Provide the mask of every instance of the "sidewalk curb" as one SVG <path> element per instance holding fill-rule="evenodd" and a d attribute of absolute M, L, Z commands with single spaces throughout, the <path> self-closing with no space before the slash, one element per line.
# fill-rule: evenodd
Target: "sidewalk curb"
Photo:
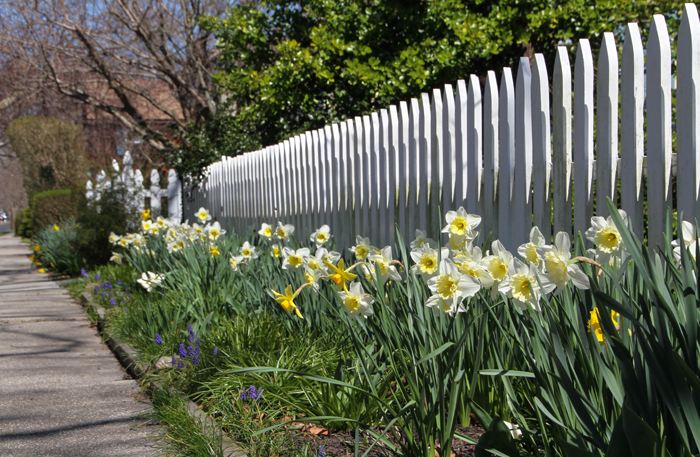
<path fill-rule="evenodd" d="M 133 379 L 141 379 L 145 373 L 147 368 L 137 363 L 138 358 L 135 350 L 130 345 L 119 342 L 110 336 L 105 330 L 104 321 L 106 310 L 100 306 L 91 303 L 91 297 L 89 293 L 85 292 L 80 296 L 80 304 L 85 308 L 91 305 L 95 310 L 98 316 L 97 325 L 99 334 L 122 366 Z M 213 427 L 217 427 L 215 421 L 208 416 L 201 408 L 188 398 L 183 395 L 181 396 L 185 399 L 190 413 L 196 418 Z M 239 450 L 238 446 L 232 441 L 224 438 L 223 443 L 223 457 L 248 457 L 245 453 Z M 153 384 L 149 387 L 155 390 L 158 386 Z"/>

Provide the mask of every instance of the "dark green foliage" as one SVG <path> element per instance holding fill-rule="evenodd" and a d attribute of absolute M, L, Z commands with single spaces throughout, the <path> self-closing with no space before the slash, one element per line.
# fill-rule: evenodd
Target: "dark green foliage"
<path fill-rule="evenodd" d="M 81 215 L 77 218 L 80 229 L 80 236 L 74 247 L 88 265 L 101 265 L 107 263 L 112 254 L 113 247 L 109 241 L 110 232 L 120 235 L 127 233 L 127 228 L 136 226 L 138 222 L 138 215 L 130 212 L 126 204 L 128 197 L 126 189 L 122 187 L 107 189 L 102 192 L 99 200 L 93 202 L 88 206 L 83 198 Z"/>
<path fill-rule="evenodd" d="M 76 185 L 82 185 L 85 181 L 85 174 L 87 167 L 83 134 L 83 126 L 60 119 L 47 117 L 23 117 L 14 120 L 8 125 L 7 134 L 10 145 L 20 161 L 23 173 L 23 183 L 28 195 L 48 190 L 71 188 Z"/>
<path fill-rule="evenodd" d="M 81 235 L 74 219 L 68 219 L 57 224 L 45 227 L 38 231 L 34 239 L 34 243 L 40 247 L 39 251 L 35 254 L 36 259 L 41 262 L 43 268 L 61 274 L 67 274 L 73 276 L 77 276 L 83 266 L 83 261 L 73 247 Z"/>
<path fill-rule="evenodd" d="M 36 194 L 31 197 L 29 202 L 32 215 L 32 223 L 33 233 L 38 233 L 44 227 L 55 224 L 64 219 L 76 218 L 78 210 L 71 189 L 61 189 L 42 192 Z"/>
<path fill-rule="evenodd" d="M 15 217 L 15 234 L 23 238 L 31 238 L 33 233 L 32 231 L 33 225 L 32 211 L 30 207 L 27 207 L 20 211 L 19 211 Z"/>

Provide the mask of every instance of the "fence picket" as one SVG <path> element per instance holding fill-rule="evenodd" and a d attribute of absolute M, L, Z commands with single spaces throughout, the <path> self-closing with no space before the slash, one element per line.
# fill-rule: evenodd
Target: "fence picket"
<path fill-rule="evenodd" d="M 422 92 L 421 97 L 419 120 L 419 166 L 420 170 L 419 177 L 419 187 L 421 190 L 419 196 L 419 224 L 416 228 L 426 231 L 428 237 L 437 238 L 440 232 L 435 233 L 434 226 L 436 222 L 432 217 L 429 206 L 432 187 L 432 155 L 431 150 L 432 144 L 431 133 L 431 111 L 429 94 Z"/>
<path fill-rule="evenodd" d="M 363 224 L 367 230 L 361 235 L 366 238 L 369 237 L 374 244 L 378 241 L 373 231 L 377 223 L 371 223 L 377 220 L 374 216 L 372 207 L 376 206 L 376 194 L 373 194 L 375 188 L 373 180 L 372 168 L 376 165 L 373 163 L 374 157 L 373 152 L 373 134 L 372 121 L 369 115 L 362 116 L 364 145 L 363 150 L 363 185 L 364 183 L 363 193 L 365 201 L 363 204 Z"/>
<path fill-rule="evenodd" d="M 456 143 L 455 136 L 455 101 L 454 92 L 451 84 L 446 84 L 443 91 L 442 106 L 442 145 L 443 151 L 442 155 L 443 161 L 442 167 L 443 172 L 442 185 L 442 199 L 443 203 L 442 214 L 445 214 L 447 211 L 456 209 L 455 200 L 456 159 L 455 154 Z"/>
<path fill-rule="evenodd" d="M 479 78 L 474 74 L 470 75 L 467 99 L 467 129 L 466 133 L 467 177 L 467 203 L 466 210 L 470 213 L 482 215 L 484 211 L 483 196 L 483 161 L 482 156 L 483 152 L 482 137 L 483 139 L 482 127 L 483 123 L 482 100 L 482 96 Z"/>
<path fill-rule="evenodd" d="M 399 222 L 399 213 L 397 210 L 397 205 L 399 198 L 399 175 L 398 160 L 400 144 L 400 127 L 397 107 L 394 105 L 389 106 L 389 145 L 388 168 L 388 211 L 389 209 L 388 218 L 389 222 L 387 227 L 388 233 L 388 243 L 393 247 L 395 243 L 396 226 Z M 405 167 L 402 171 L 405 173 Z"/>
<path fill-rule="evenodd" d="M 584 234 L 589 226 L 593 211 L 592 185 L 594 152 L 593 148 L 594 108 L 594 91 L 593 87 L 594 77 L 593 60 L 589 40 L 580 38 L 575 65 L 574 92 L 574 181 L 575 185 L 574 194 L 574 236 L 579 232 Z"/>
<path fill-rule="evenodd" d="M 151 172 L 150 177 L 151 183 L 149 195 L 150 197 L 150 201 L 151 215 L 153 219 L 161 215 L 161 197 L 162 193 L 160 185 L 160 178 L 159 174 L 157 170 L 153 169 Z"/>
<path fill-rule="evenodd" d="M 677 55 L 677 79 L 678 83 L 676 92 L 677 108 L 676 122 L 677 136 L 677 199 L 678 217 L 693 222 L 695 217 L 700 217 L 700 158 L 698 149 L 700 148 L 700 92 L 697 88 L 700 80 L 700 20 L 696 5 L 692 3 L 686 3 L 684 9 L 678 36 Z"/>
<path fill-rule="evenodd" d="M 516 80 L 515 103 L 515 162 L 513 196 L 512 200 L 515 205 L 512 224 L 511 243 L 514 248 L 529 241 L 529 234 L 532 227 L 532 203 L 531 190 L 533 153 L 532 148 L 532 97 L 531 93 L 532 75 L 529 58 L 521 56 Z"/>
<path fill-rule="evenodd" d="M 416 227 L 422 229 L 426 226 L 420 219 L 420 204 L 421 194 L 425 194 L 425 187 L 421 187 L 420 174 L 426 170 L 421 171 L 420 156 L 420 122 L 421 118 L 420 104 L 418 98 L 412 98 L 410 102 L 408 142 L 409 166 L 408 174 L 409 180 L 407 197 L 409 202 L 408 213 L 408 226 L 407 241 L 414 241 Z"/>
<path fill-rule="evenodd" d="M 544 55 L 537 53 L 535 57 L 535 62 L 532 81 L 532 94 L 533 170 L 533 222 L 539 228 L 548 244 L 552 238 L 551 225 L 551 194 L 550 190 L 551 168 L 551 143 L 550 120 L 549 91 L 548 75 Z"/>
<path fill-rule="evenodd" d="M 366 189 L 366 183 L 364 147 L 364 136 L 362 122 L 362 118 L 358 116 L 354 120 L 355 144 L 355 181 L 354 196 L 355 228 L 355 237 L 359 235 L 365 237 L 368 231 L 365 226 L 367 220 L 366 209 L 367 209 L 366 202 L 367 198 Z M 352 239 L 353 244 L 356 239 Z"/>
<path fill-rule="evenodd" d="M 554 69 L 553 86 L 553 120 L 552 124 L 553 134 L 553 162 L 552 166 L 553 180 L 554 220 L 553 230 L 556 234 L 561 231 L 572 234 L 572 211 L 571 178 L 572 145 L 571 124 L 572 111 L 571 76 L 571 68 L 566 47 L 558 46 Z"/>
<path fill-rule="evenodd" d="M 441 208 L 442 202 L 443 170 L 444 154 L 443 150 L 444 146 L 442 135 L 442 98 L 440 89 L 433 89 L 432 96 L 430 103 L 430 109 L 431 117 L 429 143 L 431 144 L 430 167 L 429 177 L 430 181 L 429 210 L 430 223 L 433 230 L 437 230 L 434 234 L 434 238 L 438 239 L 442 223 L 441 210 L 444 211 L 444 207 Z"/>
<path fill-rule="evenodd" d="M 644 148 L 643 140 L 644 106 L 644 52 L 638 26 L 635 22 L 627 25 L 622 56 L 621 77 L 621 193 L 622 207 L 626 210 L 631 228 L 642 239 L 644 234 L 643 215 L 643 197 L 642 176 Z"/>
<path fill-rule="evenodd" d="M 499 238 L 499 209 L 498 205 L 499 171 L 499 99 L 498 86 L 495 71 L 488 71 L 484 94 L 484 105 L 483 124 L 484 140 L 483 144 L 484 164 L 484 191 L 483 220 L 482 229 L 487 231 L 484 235 L 488 236 L 489 230 L 494 240 Z"/>
<path fill-rule="evenodd" d="M 511 69 L 505 66 L 502 74 L 499 98 L 499 172 L 498 176 L 499 194 L 499 239 L 508 250 L 516 248 L 511 241 L 513 218 L 511 211 L 513 203 L 513 185 L 515 158 L 515 93 Z"/>
<path fill-rule="evenodd" d="M 596 214 L 600 216 L 607 216 L 609 212 L 605 200 L 606 196 L 616 202 L 617 178 L 616 174 L 618 153 L 618 114 L 619 92 L 618 81 L 619 69 L 617 49 L 613 33 L 605 32 L 598 61 L 597 92 L 596 96 L 597 110 L 596 149 Z"/>
<path fill-rule="evenodd" d="M 381 151 L 380 140 L 381 142 L 380 123 L 378 112 L 374 112 L 370 114 L 371 123 L 370 146 L 370 156 L 371 154 L 369 173 L 370 171 L 370 178 L 369 182 L 370 186 L 369 193 L 371 200 L 370 212 L 371 218 L 370 228 L 371 232 L 371 239 L 381 246 L 383 244 L 381 223 L 376 223 L 380 220 L 379 215 L 381 204 L 381 191 L 382 183 L 380 182 L 381 172 L 381 166 L 380 161 Z"/>
<path fill-rule="evenodd" d="M 476 213 L 476 211 L 470 210 L 468 202 L 469 196 L 469 176 L 470 170 L 468 164 L 469 157 L 468 148 L 469 135 L 468 128 L 468 111 L 469 107 L 468 92 L 467 86 L 465 80 L 458 80 L 454 98 L 454 164 L 455 177 L 454 182 L 454 208 L 465 207 L 469 213 Z"/>
<path fill-rule="evenodd" d="M 414 234 L 409 232 L 408 208 L 410 208 L 410 192 L 409 183 L 410 163 L 409 153 L 410 117 L 408 104 L 402 100 L 399 105 L 398 119 L 399 125 L 399 142 L 397 158 L 398 160 L 397 164 L 398 198 L 397 203 L 400 234 L 405 241 Z"/>
<path fill-rule="evenodd" d="M 341 144 L 340 131 L 337 123 L 330 126 L 331 137 L 331 160 L 332 198 L 333 202 L 329 219 L 329 224 L 331 227 L 331 233 L 339 239 L 342 237 L 342 230 L 340 224 L 340 211 L 342 211 L 340 204 L 341 195 L 343 183 L 343 178 L 340 160 L 341 150 Z"/>
<path fill-rule="evenodd" d="M 672 142 L 672 123 L 671 114 L 672 110 L 671 87 L 671 46 L 664 15 L 658 14 L 653 17 L 651 29 L 647 43 L 647 70 L 646 74 L 647 94 L 646 102 L 647 111 L 647 214 L 658 215 L 655 217 L 648 217 L 648 246 L 654 248 L 663 242 L 662 233 L 665 226 L 665 217 L 667 210 L 672 209 L 671 178 Z"/>
<path fill-rule="evenodd" d="M 381 246 L 389 245 L 389 231 L 393 225 L 392 217 L 390 218 L 390 208 L 394 202 L 390 202 L 389 178 L 390 172 L 389 162 L 390 150 L 390 126 L 388 110 L 382 108 L 379 113 L 379 194 L 380 198 L 379 211 L 379 225 L 380 233 L 379 237 Z M 393 211 L 391 211 L 391 216 L 393 216 Z"/>

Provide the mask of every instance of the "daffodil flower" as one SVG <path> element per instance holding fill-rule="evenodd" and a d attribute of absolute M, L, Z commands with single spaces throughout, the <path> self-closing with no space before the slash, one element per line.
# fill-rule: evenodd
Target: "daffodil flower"
<path fill-rule="evenodd" d="M 470 241 L 474 239 L 476 235 L 474 229 L 481 223 L 481 217 L 477 215 L 468 214 L 464 208 L 460 207 L 457 211 L 449 211 L 445 216 L 447 224 L 442 231 L 444 233 L 448 233 L 451 239 L 455 237 L 454 244 L 457 245 L 461 245 L 466 241 Z"/>
<path fill-rule="evenodd" d="M 320 269 L 312 269 L 305 265 L 304 270 L 304 283 L 309 285 L 316 292 L 318 292 L 320 288 L 320 280 L 324 273 L 324 271 Z"/>
<path fill-rule="evenodd" d="M 557 295 L 563 291 L 570 280 L 579 289 L 586 290 L 590 288 L 590 284 L 588 278 L 575 260 L 571 260 L 571 241 L 568 233 L 564 232 L 559 232 L 555 237 L 555 244 L 552 246 L 544 246 L 537 248 L 538 257 L 543 259 L 546 273 L 557 288 L 554 295 Z"/>
<path fill-rule="evenodd" d="M 279 246 L 280 245 L 274 244 L 271 247 L 270 255 L 275 258 L 279 258 L 281 254 L 281 252 Z"/>
<path fill-rule="evenodd" d="M 261 223 L 261 228 L 258 232 L 259 235 L 269 240 L 271 240 L 274 234 L 274 230 L 273 230 L 272 226 L 266 223 Z"/>
<path fill-rule="evenodd" d="M 351 284 L 349 290 L 338 292 L 344 306 L 350 315 L 354 317 L 361 314 L 365 318 L 373 314 L 372 304 L 374 303 L 374 299 L 370 296 L 366 295 L 361 283 L 358 282 Z"/>
<path fill-rule="evenodd" d="M 116 244 L 119 242 L 120 238 L 121 237 L 117 236 L 114 232 L 111 232 L 109 236 L 109 242 L 112 244 Z"/>
<path fill-rule="evenodd" d="M 481 249 L 469 243 L 461 250 L 456 252 L 453 260 L 460 272 L 476 278 L 484 288 L 491 288 L 494 282 L 494 280 L 488 270 L 489 264 L 483 257 L 483 254 Z"/>
<path fill-rule="evenodd" d="M 499 240 L 492 241 L 492 254 L 485 257 L 483 259 L 487 266 L 487 270 L 494 281 L 491 288 L 491 298 L 495 298 L 498 293 L 498 285 L 507 279 L 509 270 L 509 265 L 513 257 L 511 253 L 505 249 L 505 248 Z"/>
<path fill-rule="evenodd" d="M 528 305 L 539 312 L 539 301 L 541 296 L 554 290 L 556 286 L 549 278 L 546 274 L 539 272 L 536 266 L 532 263 L 528 266 L 518 259 L 512 258 L 509 267 L 509 277 L 499 284 L 499 290 L 508 296 L 513 298 L 516 305 L 522 309 L 527 309 Z M 542 286 L 541 289 L 538 283 L 538 279 Z"/>
<path fill-rule="evenodd" d="M 234 256 L 230 253 L 229 263 L 232 270 L 232 271 L 236 272 L 238 269 L 240 264 L 243 260 L 243 256 Z"/>
<path fill-rule="evenodd" d="M 681 221 L 681 229 L 684 247 L 689 250 L 689 252 L 693 260 L 695 260 L 698 243 L 700 239 L 696 231 L 695 225 L 686 221 Z M 681 239 L 672 240 L 673 252 L 674 256 L 677 262 L 680 262 L 681 258 Z"/>
<path fill-rule="evenodd" d="M 309 248 L 301 248 L 295 251 L 288 247 L 284 247 L 282 250 L 282 254 L 284 258 L 282 266 L 283 269 L 298 270 L 302 269 L 305 263 L 306 259 L 310 256 L 310 252 Z"/>
<path fill-rule="evenodd" d="M 377 249 L 370 244 L 369 238 L 364 238 L 358 235 L 356 238 L 356 245 L 350 248 L 350 251 L 353 252 L 357 260 L 362 261 L 366 260 L 371 253 Z"/>
<path fill-rule="evenodd" d="M 626 254 L 626 249 L 621 236 L 611 216 L 606 219 L 600 216 L 595 216 L 591 218 L 592 227 L 587 230 L 585 234 L 588 240 L 592 241 L 596 246 L 596 259 L 600 264 L 610 263 L 614 258 L 623 261 Z M 627 215 L 623 210 L 618 210 L 624 224 L 626 223 Z"/>
<path fill-rule="evenodd" d="M 342 258 L 338 261 L 337 266 L 325 260 L 325 265 L 330 271 L 330 279 L 335 283 L 338 290 L 347 290 L 346 282 L 356 279 L 357 275 L 352 273 L 351 272 L 351 268 L 346 270 L 344 260 Z"/>
<path fill-rule="evenodd" d="M 144 220 L 150 219 L 150 209 L 146 209 L 141 213 L 140 217 L 143 221 Z"/>
<path fill-rule="evenodd" d="M 317 248 L 319 248 L 329 241 L 331 236 L 330 231 L 330 227 L 324 223 L 321 227 L 311 234 L 310 239 L 313 242 L 315 242 Z"/>
<path fill-rule="evenodd" d="M 286 310 L 290 312 L 295 312 L 299 318 L 304 319 L 300 312 L 298 308 L 294 303 L 294 299 L 295 299 L 300 289 L 294 292 L 291 285 L 287 285 L 284 295 L 277 292 L 273 290 L 272 291 L 276 298 L 277 303 L 278 303 Z"/>
<path fill-rule="evenodd" d="M 392 250 L 391 246 L 386 246 L 380 251 L 369 256 L 369 260 L 370 260 L 379 266 L 379 270 L 383 281 L 385 282 L 390 279 L 397 281 L 401 281 L 401 276 L 396 268 L 393 264 Z"/>
<path fill-rule="evenodd" d="M 197 212 L 195 215 L 199 221 L 203 224 L 207 222 L 211 219 L 211 215 L 209 213 L 205 208 L 201 207 Z"/>
<path fill-rule="evenodd" d="M 518 254 L 528 263 L 533 263 L 538 267 L 542 260 L 538 254 L 538 248 L 544 247 L 546 243 L 544 237 L 538 227 L 534 226 L 531 230 L 529 238 L 531 238 L 529 242 L 522 245 L 518 248 Z"/>
<path fill-rule="evenodd" d="M 149 294 L 153 289 L 160 285 L 164 277 L 164 274 L 157 274 L 150 272 L 143 272 L 141 278 L 136 281 L 146 290 Z"/>
<path fill-rule="evenodd" d="M 445 258 L 440 261 L 439 274 L 431 278 L 428 282 L 428 286 L 433 294 L 426 302 L 426 306 L 433 308 L 437 311 L 447 312 L 451 315 L 460 312 L 466 311 L 461 303 L 463 298 L 474 296 L 481 288 L 480 284 L 476 278 L 461 273 L 451 259 Z"/>
<path fill-rule="evenodd" d="M 215 221 L 214 223 L 205 227 L 205 231 L 208 235 L 209 239 L 213 240 L 217 240 L 220 236 L 225 234 L 226 232 L 225 230 L 221 229 L 221 227 L 218 221 Z"/>
<path fill-rule="evenodd" d="M 58 225 L 56 223 L 55 225 L 54 223 L 53 228 L 56 231 L 60 231 L 60 229 Z"/>
<path fill-rule="evenodd" d="M 427 237 L 426 232 L 419 229 L 416 229 L 415 233 L 415 237 L 414 241 L 412 241 L 410 245 L 411 249 L 418 249 L 422 247 L 427 244 L 430 248 L 436 249 L 438 245 L 437 242 Z"/>
<path fill-rule="evenodd" d="M 279 240 L 286 242 L 288 242 L 290 237 L 294 232 L 295 229 L 293 225 L 289 224 L 284 225 L 280 222 L 278 222 L 278 225 L 275 231 L 275 237 Z"/>
<path fill-rule="evenodd" d="M 163 216 L 158 216 L 155 223 L 160 230 L 164 230 L 168 228 L 171 222 L 167 219 L 162 217 Z"/>
<path fill-rule="evenodd" d="M 259 255 L 256 251 L 256 247 L 251 245 L 247 240 L 241 247 L 239 252 L 245 260 L 249 260 L 256 259 Z"/>
<path fill-rule="evenodd" d="M 327 262 L 334 264 L 336 264 L 341 257 L 340 253 L 333 251 L 329 251 L 322 247 L 317 249 L 314 255 L 309 257 L 306 263 L 310 268 L 315 269 L 319 269 L 327 273 L 328 271 L 324 264 Z"/>
<path fill-rule="evenodd" d="M 122 263 L 123 255 L 115 252 L 112 252 L 112 255 L 109 260 L 117 264 L 121 264 Z"/>
<path fill-rule="evenodd" d="M 588 332 L 590 332 L 592 328 L 594 332 L 598 341 L 601 345 L 605 344 L 605 337 L 600 324 L 600 314 L 599 310 L 596 306 L 593 311 L 589 312 L 591 317 L 588 323 Z M 620 315 L 615 311 L 611 311 L 611 320 L 618 331 L 620 327 Z"/>
<path fill-rule="evenodd" d="M 219 246 L 214 246 L 210 248 L 210 253 L 212 257 L 215 257 L 220 255 L 220 253 L 218 247 Z"/>
<path fill-rule="evenodd" d="M 437 250 L 432 248 L 426 243 L 419 248 L 413 249 L 410 254 L 415 263 L 412 267 L 412 271 L 416 274 L 420 274 L 426 281 L 437 274 L 439 265 L 438 252 Z M 447 258 L 449 255 L 449 250 L 446 248 L 442 248 L 440 253 L 442 258 Z"/>
<path fill-rule="evenodd" d="M 149 218 L 149 220 L 145 220 L 141 222 L 141 224 L 143 232 L 148 233 L 151 229 L 153 226 L 152 222 Z"/>

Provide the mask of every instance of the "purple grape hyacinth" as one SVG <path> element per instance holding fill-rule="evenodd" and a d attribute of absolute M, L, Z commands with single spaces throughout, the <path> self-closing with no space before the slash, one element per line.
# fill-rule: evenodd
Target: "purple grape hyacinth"
<path fill-rule="evenodd" d="M 86 279 L 90 278 L 89 277 L 85 270 L 86 269 L 81 269 L 81 276 L 85 278 Z"/>
<path fill-rule="evenodd" d="M 115 298 L 112 297 L 110 300 L 111 305 L 115 306 L 116 304 Z"/>
<path fill-rule="evenodd" d="M 162 345 L 163 343 L 161 336 L 160 337 L 159 333 L 156 333 L 155 336 L 155 343 L 158 345 Z"/>
<path fill-rule="evenodd" d="M 183 359 L 187 357 L 187 353 L 184 344 L 180 344 L 179 349 L 179 355 L 181 359 Z"/>
<path fill-rule="evenodd" d="M 215 357 L 218 353 L 218 349 L 215 344 L 213 347 L 213 354 Z"/>
<path fill-rule="evenodd" d="M 321 445 L 319 449 L 317 457 L 326 457 L 325 449 L 325 445 Z"/>

